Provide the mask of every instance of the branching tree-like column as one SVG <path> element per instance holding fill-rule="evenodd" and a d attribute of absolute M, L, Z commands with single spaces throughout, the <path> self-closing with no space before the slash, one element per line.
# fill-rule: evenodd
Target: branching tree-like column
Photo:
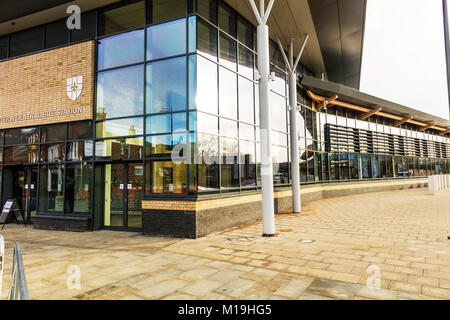
<path fill-rule="evenodd" d="M 270 84 L 272 77 L 270 73 L 269 48 L 269 31 L 267 22 L 275 0 L 270 1 L 266 9 L 264 0 L 260 0 L 260 6 L 259 11 L 256 6 L 254 0 L 249 0 L 251 6 L 258 24 L 257 31 L 257 36 L 258 72 L 257 79 L 259 82 L 259 97 L 260 119 L 260 140 L 261 172 L 262 201 L 263 221 L 263 236 L 271 236 L 275 235 L 274 202 L 273 177 L 271 126 L 271 115 L 269 102 Z"/>
<path fill-rule="evenodd" d="M 300 173 L 299 162 L 299 148 L 298 144 L 297 121 L 297 74 L 296 70 L 310 35 L 307 34 L 304 40 L 295 62 L 294 61 L 294 44 L 292 39 L 290 43 L 289 54 L 289 60 L 286 55 L 283 47 L 279 39 L 277 39 L 279 47 L 288 70 L 289 76 L 289 96 L 290 116 L 291 156 L 292 193 L 292 207 L 294 213 L 301 213 Z"/>

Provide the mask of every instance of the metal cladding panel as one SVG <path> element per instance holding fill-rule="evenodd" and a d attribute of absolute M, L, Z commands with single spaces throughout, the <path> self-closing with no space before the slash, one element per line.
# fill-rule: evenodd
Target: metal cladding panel
<path fill-rule="evenodd" d="M 0 23 L 12 20 L 47 9 L 67 3 L 73 0 L 18 0 L 13 1 L 9 0 L 0 0 Z"/>
<path fill-rule="evenodd" d="M 359 88 L 364 31 L 366 4 L 366 0 L 308 0 L 314 22 L 326 69 L 328 78 L 331 82 L 341 83 L 347 86 L 355 88 Z"/>

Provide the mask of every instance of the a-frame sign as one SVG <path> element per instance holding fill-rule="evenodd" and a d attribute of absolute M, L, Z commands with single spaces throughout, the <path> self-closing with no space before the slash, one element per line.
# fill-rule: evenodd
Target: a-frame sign
<path fill-rule="evenodd" d="M 3 231 L 4 227 L 7 222 L 15 220 L 18 225 L 21 220 L 23 222 L 26 227 L 26 222 L 22 212 L 19 207 L 17 203 L 16 199 L 8 199 L 3 208 L 2 212 L 0 216 L 0 224 L 3 224 L 2 229 Z"/>

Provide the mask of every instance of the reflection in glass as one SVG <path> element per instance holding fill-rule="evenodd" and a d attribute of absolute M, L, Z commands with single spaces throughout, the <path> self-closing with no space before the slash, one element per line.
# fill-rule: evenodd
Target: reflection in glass
<path fill-rule="evenodd" d="M 220 28 L 229 34 L 234 37 L 236 37 L 237 33 L 237 15 L 235 11 L 230 7 L 224 3 L 220 1 L 219 8 L 219 16 L 218 23 Z"/>
<path fill-rule="evenodd" d="M 41 161 L 44 162 L 59 162 L 64 161 L 65 153 L 65 144 L 63 143 L 60 143 L 56 144 L 47 144 L 41 145 Z"/>
<path fill-rule="evenodd" d="M 207 114 L 200 112 L 199 111 L 197 115 L 198 119 L 197 126 L 198 131 L 217 135 L 218 133 L 218 117 Z"/>
<path fill-rule="evenodd" d="M 82 122 L 72 123 L 68 125 L 68 140 L 70 140 L 87 139 L 92 138 L 92 122 L 90 121 L 85 121 L 87 122 Z"/>
<path fill-rule="evenodd" d="M 47 126 L 42 128 L 41 135 L 41 142 L 65 141 L 65 135 L 66 126 L 64 125 L 54 125 L 52 126 Z"/>
<path fill-rule="evenodd" d="M 200 110 L 216 114 L 218 113 L 218 88 L 217 65 L 200 56 L 197 56 L 197 81 L 196 102 L 197 110 Z"/>
<path fill-rule="evenodd" d="M 186 52 L 186 19 L 182 19 L 174 21 L 149 27 L 147 30 L 147 60 L 150 60 L 173 56 L 182 54 Z"/>
<path fill-rule="evenodd" d="M 114 120 L 109 120 L 96 123 L 96 137 L 101 138 L 113 137 L 118 136 L 124 136 L 143 135 L 143 117 L 133 118 Z"/>
<path fill-rule="evenodd" d="M 239 163 L 240 167 L 241 187 L 256 187 L 256 162 L 255 143 L 250 141 L 239 140 L 239 150 L 240 156 Z"/>
<path fill-rule="evenodd" d="M 12 129 L 6 130 L 4 135 L 5 137 L 5 145 L 31 144 L 35 143 L 39 143 L 39 139 L 40 135 L 39 132 L 39 128 L 25 128 L 23 129 Z"/>
<path fill-rule="evenodd" d="M 237 26 L 238 40 L 244 44 L 249 48 L 253 48 L 253 27 L 250 23 L 239 17 Z"/>
<path fill-rule="evenodd" d="M 98 73 L 97 94 L 97 119 L 102 119 L 129 116 L 139 115 L 143 114 L 143 93 L 144 89 L 143 85 L 144 69 L 141 65 L 121 69 L 102 72 Z"/>
<path fill-rule="evenodd" d="M 91 181 L 92 179 L 92 164 L 71 164 L 67 166 L 66 173 L 65 196 L 65 212 L 69 214 L 79 213 L 84 214 L 90 213 L 90 189 L 92 185 Z"/>
<path fill-rule="evenodd" d="M 239 158 L 238 149 L 238 139 L 220 138 L 221 160 L 221 187 L 226 189 L 239 187 L 240 184 L 239 179 L 239 169 L 238 156 Z"/>
<path fill-rule="evenodd" d="M 147 65 L 147 99 L 147 113 L 155 113 L 168 112 L 182 110 L 186 110 L 186 58 L 184 57 L 174 59 L 159 61 Z"/>
<path fill-rule="evenodd" d="M 158 133 L 170 133 L 172 130 L 171 124 L 172 118 L 171 114 L 165 114 L 161 115 L 157 115 L 149 117 L 147 117 L 147 127 L 146 129 L 147 133 L 155 134 Z"/>
<path fill-rule="evenodd" d="M 240 74 L 250 79 L 254 79 L 254 57 L 252 52 L 241 45 L 239 45 L 239 68 L 238 70 Z"/>
<path fill-rule="evenodd" d="M 235 119 L 237 119 L 237 78 L 236 74 L 224 68 L 220 67 L 219 92 L 219 105 L 220 115 Z"/>
<path fill-rule="evenodd" d="M 275 130 L 286 132 L 287 128 L 286 115 L 286 99 L 272 92 L 270 94 L 270 103 L 272 119 L 272 128 Z"/>
<path fill-rule="evenodd" d="M 219 145 L 217 136 L 213 136 L 202 134 L 198 134 L 198 138 L 196 150 L 197 159 L 196 160 L 198 170 L 197 173 L 198 174 L 197 181 L 198 191 L 201 192 L 214 191 L 219 189 Z"/>
<path fill-rule="evenodd" d="M 217 59 L 218 45 L 217 47 L 218 42 L 217 37 L 217 29 L 204 22 L 200 19 L 198 19 L 197 31 L 198 35 L 197 44 L 197 50 L 210 59 L 216 61 Z"/>
<path fill-rule="evenodd" d="M 238 124 L 236 121 L 230 120 L 224 118 L 220 118 L 220 135 L 222 136 L 233 137 L 237 137 L 238 135 Z"/>
<path fill-rule="evenodd" d="M 216 22 L 217 24 L 217 0 L 197 0 L 197 11 L 201 16 L 215 24 Z"/>
<path fill-rule="evenodd" d="M 222 33 L 220 33 L 220 64 L 234 71 L 236 71 L 237 56 L 237 52 L 236 41 L 234 40 Z"/>
<path fill-rule="evenodd" d="M 64 169 L 64 165 L 44 165 L 40 167 L 39 190 L 39 212 L 58 212 L 62 213 L 64 209 L 63 190 Z"/>
<path fill-rule="evenodd" d="M 39 145 L 27 145 L 29 146 L 6 147 L 4 149 L 4 163 L 7 164 L 33 163 L 37 163 L 39 159 L 38 155 Z"/>
<path fill-rule="evenodd" d="M 289 183 L 289 170 L 288 153 L 288 149 L 284 147 L 276 146 L 272 146 L 273 157 L 274 175 L 273 177 L 275 185 L 285 184 Z"/>
<path fill-rule="evenodd" d="M 85 161 L 91 159 L 93 156 L 93 151 L 94 145 L 93 141 L 79 141 L 77 142 L 68 142 L 67 147 L 68 148 L 67 153 L 67 160 L 70 161 Z"/>
<path fill-rule="evenodd" d="M 127 30 L 133 29 L 145 25 L 145 1 L 140 1 L 138 2 L 123 6 L 113 9 L 107 10 L 100 12 L 99 19 L 99 34 L 104 35 L 116 33 Z"/>
<path fill-rule="evenodd" d="M 255 123 L 254 106 L 254 90 L 252 82 L 241 77 L 240 76 L 238 82 L 239 88 L 239 120 L 253 124 Z"/>
<path fill-rule="evenodd" d="M 148 161 L 146 164 L 146 172 L 145 176 L 146 186 L 146 195 L 159 194 L 183 194 L 187 193 L 186 164 L 176 164 L 171 161 Z"/>
<path fill-rule="evenodd" d="M 113 68 L 114 67 L 136 63 L 144 61 L 144 30 L 137 30 L 102 39 L 98 41 L 98 70 Z"/>
<path fill-rule="evenodd" d="M 147 24 L 153 24 L 171 20 L 182 17 L 186 15 L 186 0 L 151 0 L 147 2 Z"/>
<path fill-rule="evenodd" d="M 111 139 L 99 141 L 95 141 L 95 156 L 96 160 L 116 160 L 125 159 L 123 160 L 132 159 L 143 159 L 143 138 L 124 138 L 122 139 Z"/>

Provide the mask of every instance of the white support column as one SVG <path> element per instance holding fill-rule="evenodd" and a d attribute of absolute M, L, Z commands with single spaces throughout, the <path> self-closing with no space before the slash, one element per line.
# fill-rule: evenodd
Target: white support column
<path fill-rule="evenodd" d="M 249 0 L 251 6 L 258 24 L 257 31 L 257 46 L 259 79 L 260 129 L 260 146 L 261 168 L 262 203 L 263 219 L 263 236 L 275 236 L 274 201 L 273 178 L 272 146 L 271 131 L 272 131 L 271 118 L 271 113 L 269 101 L 271 76 L 270 73 L 269 47 L 269 30 L 267 24 L 268 19 L 275 0 L 270 0 L 269 4 L 266 10 L 264 8 L 265 5 L 264 0 L 260 0 L 260 12 L 256 6 L 254 0 Z"/>
<path fill-rule="evenodd" d="M 294 213 L 301 213 L 301 199 L 300 180 L 299 153 L 297 123 L 297 74 L 296 70 L 301 57 L 309 37 L 307 34 L 305 39 L 295 62 L 294 63 L 293 40 L 291 40 L 289 52 L 289 60 L 284 52 L 284 48 L 278 38 L 278 44 L 289 73 L 289 95 L 290 117 L 290 135 L 291 147 L 290 151 L 291 157 L 292 193 L 292 208 Z"/>

